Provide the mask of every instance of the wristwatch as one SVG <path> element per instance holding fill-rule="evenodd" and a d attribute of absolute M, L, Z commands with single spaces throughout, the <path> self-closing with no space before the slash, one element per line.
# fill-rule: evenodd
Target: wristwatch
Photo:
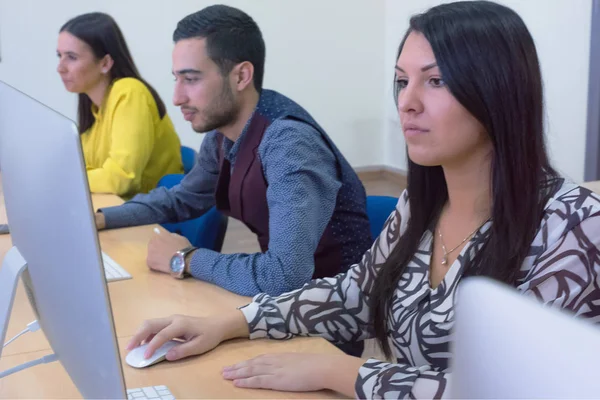
<path fill-rule="evenodd" d="M 171 276 L 177 279 L 183 279 L 188 275 L 185 271 L 185 259 L 188 254 L 193 251 L 198 247 L 190 246 L 176 252 L 171 258 L 170 263 Z"/>

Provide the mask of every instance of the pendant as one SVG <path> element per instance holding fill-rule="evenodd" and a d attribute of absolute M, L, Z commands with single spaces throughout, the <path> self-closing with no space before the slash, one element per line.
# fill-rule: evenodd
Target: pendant
<path fill-rule="evenodd" d="M 448 262 L 447 255 L 444 255 L 442 259 L 441 264 L 445 266 L 445 264 L 446 266 Z"/>

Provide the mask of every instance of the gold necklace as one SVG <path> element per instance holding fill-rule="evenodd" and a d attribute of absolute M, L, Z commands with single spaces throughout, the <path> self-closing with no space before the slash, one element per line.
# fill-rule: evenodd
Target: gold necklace
<path fill-rule="evenodd" d="M 445 266 L 448 264 L 448 255 L 453 252 L 457 249 L 475 234 L 485 223 L 485 222 L 479 226 L 472 232 L 461 241 L 457 246 L 453 248 L 449 251 L 448 252 L 445 245 L 444 245 L 441 231 L 438 227 L 438 232 L 442 249 L 444 253 L 441 264 Z"/>

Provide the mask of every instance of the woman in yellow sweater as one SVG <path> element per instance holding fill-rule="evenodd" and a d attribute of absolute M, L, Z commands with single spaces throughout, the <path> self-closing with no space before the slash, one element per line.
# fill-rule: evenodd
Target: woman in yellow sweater
<path fill-rule="evenodd" d="M 111 16 L 101 13 L 89 13 L 72 18 L 60 29 L 57 52 L 59 59 L 57 70 L 67 90 L 79 94 L 78 121 L 90 188 L 94 193 L 113 193 L 127 199 L 140 192 L 146 193 L 156 186 L 161 177 L 167 174 L 183 172 L 179 139 L 158 93 L 142 79 L 134 63 L 121 31 Z"/>

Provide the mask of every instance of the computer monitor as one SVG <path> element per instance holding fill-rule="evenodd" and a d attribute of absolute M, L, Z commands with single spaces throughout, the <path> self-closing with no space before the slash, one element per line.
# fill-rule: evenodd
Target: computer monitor
<path fill-rule="evenodd" d="M 13 259 L 5 259 L 0 272 L 9 271 L 12 263 L 19 258 L 14 255 L 16 250 L 28 265 L 22 278 L 41 327 L 53 350 L 81 394 L 86 398 L 127 398 L 121 362 L 115 332 L 87 178 L 78 131 L 72 121 L 12 87 L 0 81 L 0 155 L 4 198 L 14 248 L 9 252 Z M 6 293 L 0 293 L 0 318 L 12 302 Z M 4 342 L 7 320 L 0 320 L 0 344 Z"/>
<path fill-rule="evenodd" d="M 598 376 L 598 357 L 600 350 L 600 327 L 580 318 L 576 318 L 565 311 L 544 306 L 537 300 L 524 295 L 509 287 L 486 278 L 474 277 L 463 281 L 458 290 L 453 348 L 453 359 L 451 365 L 450 398 L 507 399 L 558 398 L 580 399 L 600 397 L 600 380 Z"/>

